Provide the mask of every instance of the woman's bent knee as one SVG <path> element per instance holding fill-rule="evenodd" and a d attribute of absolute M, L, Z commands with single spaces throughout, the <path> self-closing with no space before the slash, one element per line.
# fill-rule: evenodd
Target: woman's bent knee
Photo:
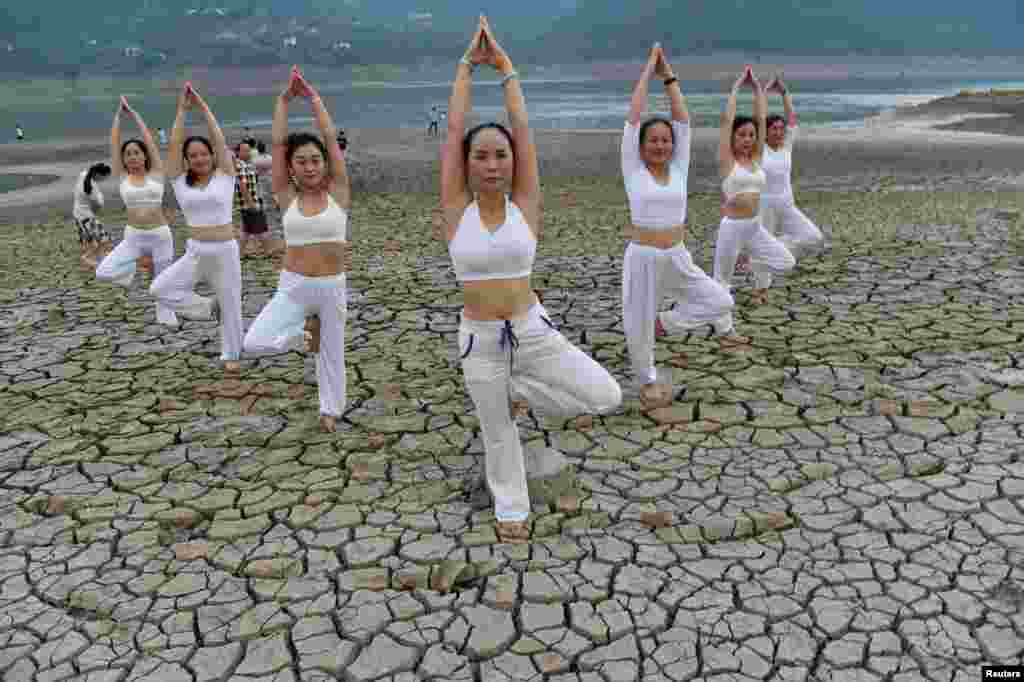
<path fill-rule="evenodd" d="M 714 285 L 713 287 L 709 287 L 709 294 L 710 302 L 713 308 L 719 311 L 719 315 L 732 310 L 735 306 L 735 301 L 728 288 L 718 281 L 711 279 Z"/>
<path fill-rule="evenodd" d="M 612 411 L 616 409 L 621 405 L 622 399 L 622 393 L 621 388 L 617 381 L 606 372 L 606 379 L 600 385 L 596 387 L 593 393 L 590 397 L 590 412 L 597 414 L 604 414 Z"/>

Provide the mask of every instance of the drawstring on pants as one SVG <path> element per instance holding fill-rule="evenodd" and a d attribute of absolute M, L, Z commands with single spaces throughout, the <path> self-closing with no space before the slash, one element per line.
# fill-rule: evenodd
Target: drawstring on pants
<path fill-rule="evenodd" d="M 510 320 L 505 320 L 501 333 L 499 342 L 499 346 L 503 351 L 507 342 L 509 346 L 510 370 L 514 364 L 514 353 L 520 344 L 515 334 Z"/>

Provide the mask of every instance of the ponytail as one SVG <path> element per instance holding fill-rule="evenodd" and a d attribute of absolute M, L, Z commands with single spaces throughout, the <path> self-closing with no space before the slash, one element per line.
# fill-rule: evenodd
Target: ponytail
<path fill-rule="evenodd" d="M 109 176 L 111 173 L 111 169 L 109 165 L 105 163 L 98 163 L 91 166 L 87 172 L 84 180 L 83 187 L 85 194 L 90 195 L 92 194 L 92 182 L 94 178 L 100 179 Z"/>

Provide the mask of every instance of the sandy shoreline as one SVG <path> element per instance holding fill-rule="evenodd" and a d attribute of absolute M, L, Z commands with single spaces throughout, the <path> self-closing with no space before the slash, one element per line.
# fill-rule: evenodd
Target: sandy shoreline
<path fill-rule="evenodd" d="M 870 120 L 863 128 L 842 129 L 821 127 L 804 129 L 797 144 L 795 163 L 801 189 L 871 189 L 881 182 L 920 189 L 946 190 L 1024 186 L 1020 160 L 1024 149 L 1024 138 L 970 131 L 969 111 L 958 111 L 944 104 L 929 104 Z M 48 143 L 0 144 L 0 174 L 53 174 L 61 177 L 53 183 L 0 194 L 0 219 L 6 222 L 37 219 L 58 212 L 69 213 L 74 179 L 87 164 L 107 159 L 107 138 L 99 136 Z M 353 187 L 355 192 L 382 192 L 395 191 L 436 192 L 439 149 L 438 138 L 427 138 L 419 127 L 395 129 L 348 129 Z M 534 132 L 540 154 L 542 178 L 550 182 L 572 177 L 618 177 L 620 130 L 542 130 Z M 718 136 L 716 129 L 702 128 L 694 130 L 689 184 L 691 191 L 717 191 L 718 181 L 715 159 Z M 101 186 L 108 197 L 116 198 L 116 188 L 111 180 Z M 256 136 L 268 141 L 270 128 L 252 128 Z M 241 129 L 227 129 L 229 142 L 241 138 Z M 987 111 L 982 113 L 1007 118 L 1004 112 Z M 936 124 L 954 129 L 935 129 Z"/>
<path fill-rule="evenodd" d="M 927 126 L 937 130 L 968 132 L 981 132 L 1012 136 L 1024 136 L 1024 93 L 1012 93 L 994 94 L 990 92 L 979 92 L 940 98 L 915 106 L 901 108 L 878 117 L 879 121 L 890 123 L 908 123 L 915 126 Z"/>

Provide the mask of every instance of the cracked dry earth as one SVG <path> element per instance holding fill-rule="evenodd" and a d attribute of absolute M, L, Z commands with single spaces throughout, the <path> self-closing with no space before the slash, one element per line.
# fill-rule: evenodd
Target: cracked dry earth
<path fill-rule="evenodd" d="M 564 453 L 563 487 L 535 504 L 530 545 L 497 545 L 490 510 L 476 510 L 466 496 L 483 452 L 455 353 L 459 295 L 442 245 L 429 241 L 431 197 L 366 196 L 352 218 L 360 256 L 351 278 L 347 349 L 350 409 L 338 434 L 318 433 L 313 361 L 297 352 L 248 358 L 241 378 L 225 380 L 215 365 L 219 344 L 213 323 L 191 322 L 170 332 L 156 325 L 142 277 L 127 293 L 89 280 L 67 255 L 42 268 L 43 257 L 74 246 L 70 228 L 6 226 L 7 258 L 0 307 L 0 675 L 5 682 L 73 680 L 87 682 L 530 680 L 577 682 L 716 680 L 976 680 L 983 663 L 1019 663 L 1024 645 L 1024 466 L 1020 456 L 1024 414 L 1022 271 L 1018 255 L 1018 213 L 999 198 L 946 197 L 971 219 L 957 226 L 914 221 L 941 199 L 861 195 L 808 197 L 807 210 L 831 235 L 831 248 L 779 282 L 768 306 L 751 309 L 740 290 L 740 329 L 756 339 L 751 351 L 725 354 L 703 333 L 658 343 L 659 365 L 683 393 L 672 407 L 644 415 L 633 391 L 614 415 L 555 422 L 522 408 L 517 418 L 523 438 Z M 622 205 L 601 186 L 584 184 L 553 195 L 534 278 L 557 325 L 627 384 L 620 307 Z M 243 265 L 246 324 L 274 291 L 273 263 L 247 260 Z M 705 265 L 712 251 L 714 197 L 693 200 L 702 225 L 691 244 Z M 869 244 L 865 214 L 890 223 L 888 237 Z M 978 208 L 1000 200 L 1004 210 Z"/>

